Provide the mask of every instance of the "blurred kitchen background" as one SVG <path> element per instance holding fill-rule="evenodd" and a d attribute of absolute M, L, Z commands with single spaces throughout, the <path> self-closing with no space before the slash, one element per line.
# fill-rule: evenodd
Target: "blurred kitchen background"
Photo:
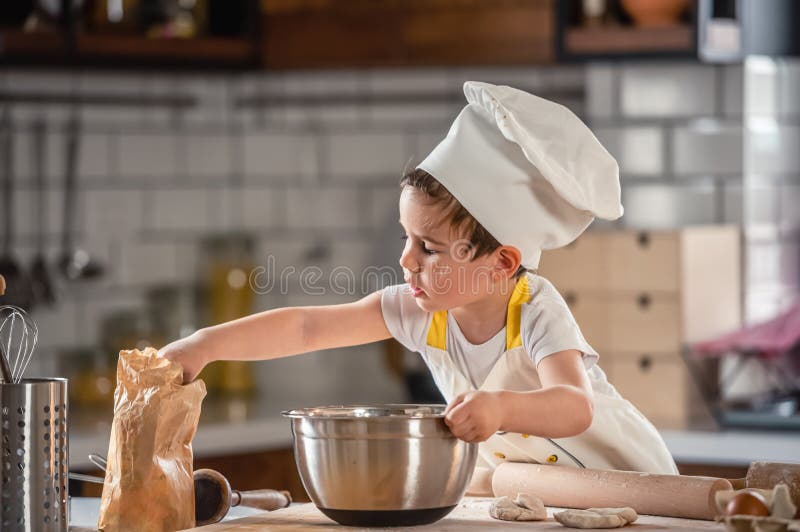
<path fill-rule="evenodd" d="M 209 324 L 279 306 L 346 302 L 403 278 L 399 274 L 398 179 L 437 144 L 464 103 L 462 81 L 477 80 L 510 85 L 564 104 L 585 120 L 620 163 L 625 216 L 617 223 L 598 223 L 572 247 L 544 255 L 542 270 L 562 290 L 613 383 L 662 429 L 684 472 L 737 473 L 753 458 L 785 458 L 798 450 L 800 367 L 797 344 L 779 350 L 754 347 L 752 337 L 696 346 L 732 331 L 777 319 L 770 329 L 755 329 L 760 340 L 790 337 L 800 288 L 800 83 L 799 7 L 794 1 L 712 0 L 18 0 L 0 5 L 0 93 L 2 145 L 4 268 L 18 267 L 1 302 L 28 305 L 40 329 L 39 346 L 27 375 L 70 377 L 72 466 L 89 467 L 84 455 L 107 445 L 117 352 L 123 348 L 159 346 Z M 210 389 L 195 446 L 196 456 L 227 472 L 239 488 L 264 487 L 264 478 L 252 479 L 253 464 L 260 464 L 271 486 L 295 482 L 288 425 L 278 417 L 284 408 L 330 403 L 439 401 L 421 362 L 393 341 L 264 363 L 211 365 L 204 374 Z M 49 278 L 53 294 L 40 288 Z"/>

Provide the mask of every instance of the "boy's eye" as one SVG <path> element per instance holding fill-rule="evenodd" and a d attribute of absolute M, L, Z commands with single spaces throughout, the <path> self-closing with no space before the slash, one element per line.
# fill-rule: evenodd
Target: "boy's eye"
<path fill-rule="evenodd" d="M 428 248 L 425 244 L 424 241 L 420 241 L 419 244 L 422 251 L 426 254 L 432 254 L 436 253 L 436 251 Z M 404 234 L 399 237 L 406 242 L 409 238 L 408 234 Z"/>

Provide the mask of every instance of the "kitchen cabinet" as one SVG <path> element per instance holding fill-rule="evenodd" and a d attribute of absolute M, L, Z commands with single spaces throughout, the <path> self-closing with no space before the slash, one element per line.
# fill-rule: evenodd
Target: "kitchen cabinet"
<path fill-rule="evenodd" d="M 616 388 L 660 428 L 681 428 L 709 419 L 703 393 L 684 358 L 684 348 L 689 344 L 737 328 L 741 322 L 740 230 L 732 226 L 708 226 L 668 231 L 589 231 L 565 248 L 544 252 L 539 273 L 551 281 L 564 297 L 587 340 L 601 354 L 600 364 Z"/>
<path fill-rule="evenodd" d="M 554 60 L 553 47 L 554 23 L 552 0 L 261 0 L 263 65 L 268 69 L 425 66 L 444 65 L 529 65 L 550 63 Z"/>

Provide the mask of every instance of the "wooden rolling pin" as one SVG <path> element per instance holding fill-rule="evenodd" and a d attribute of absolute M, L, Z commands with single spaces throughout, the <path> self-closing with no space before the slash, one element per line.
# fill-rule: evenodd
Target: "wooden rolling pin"
<path fill-rule="evenodd" d="M 199 469 L 194 471 L 195 511 L 196 526 L 200 526 L 219 522 L 228 512 L 231 507 L 241 505 L 271 511 L 287 507 L 292 501 L 289 492 L 270 489 L 264 489 L 245 491 L 232 490 L 228 481 L 221 473 L 211 469 Z"/>
<path fill-rule="evenodd" d="M 548 506 L 575 508 L 606 507 L 619 507 L 628 506 L 643 514 L 705 520 L 713 520 L 716 512 L 714 496 L 717 491 L 733 489 L 731 482 L 726 479 L 696 476 L 662 475 L 636 472 L 581 469 L 559 466 L 508 462 L 498 465 L 492 477 L 492 486 L 495 497 L 508 496 L 513 499 L 517 493 L 524 492 L 536 495 Z"/>

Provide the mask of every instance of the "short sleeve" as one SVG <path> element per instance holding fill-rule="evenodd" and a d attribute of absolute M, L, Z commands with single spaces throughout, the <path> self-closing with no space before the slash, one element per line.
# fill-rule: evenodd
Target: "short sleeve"
<path fill-rule="evenodd" d="M 588 369 L 597 364 L 599 356 L 585 339 L 574 317 L 566 304 L 557 293 L 555 297 L 548 297 L 533 301 L 525 306 L 522 311 L 523 329 L 523 344 L 536 366 L 547 356 L 561 351 L 574 349 L 580 351 L 583 355 L 584 366 Z"/>
<path fill-rule="evenodd" d="M 418 306 L 408 284 L 390 286 L 384 289 L 381 294 L 381 305 L 383 317 L 388 330 L 395 339 L 408 349 L 415 352 L 423 352 L 427 333 L 427 329 L 431 315 Z"/>

